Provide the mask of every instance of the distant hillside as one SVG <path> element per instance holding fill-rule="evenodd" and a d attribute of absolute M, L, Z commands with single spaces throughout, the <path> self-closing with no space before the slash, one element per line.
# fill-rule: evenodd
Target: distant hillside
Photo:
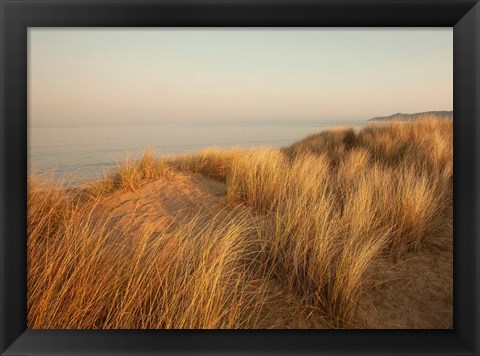
<path fill-rule="evenodd" d="M 389 116 L 381 117 L 375 117 L 367 121 L 411 121 L 431 117 L 433 116 L 439 119 L 453 119 L 453 111 L 430 111 L 426 112 L 410 114 L 397 113 Z"/>

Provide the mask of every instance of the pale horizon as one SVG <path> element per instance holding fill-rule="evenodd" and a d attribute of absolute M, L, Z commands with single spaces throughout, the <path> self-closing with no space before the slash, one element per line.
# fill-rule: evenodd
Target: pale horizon
<path fill-rule="evenodd" d="M 453 109 L 453 32 L 451 28 L 370 28 L 334 29 L 330 28 L 230 29 L 143 28 L 123 29 L 29 28 L 29 124 L 35 126 L 117 125 L 179 122 L 326 120 L 366 120 L 375 116 Z"/>

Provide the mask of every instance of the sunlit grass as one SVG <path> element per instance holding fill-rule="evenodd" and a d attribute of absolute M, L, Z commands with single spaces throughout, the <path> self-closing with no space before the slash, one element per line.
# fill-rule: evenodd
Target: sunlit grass
<path fill-rule="evenodd" d="M 453 168 L 453 138 L 452 121 L 429 118 L 418 122 L 375 124 L 358 131 L 347 128 L 321 132 L 280 150 L 267 148 L 247 150 L 235 149 L 224 151 L 212 149 L 181 156 L 157 157 L 149 150 L 138 160 L 126 160 L 101 180 L 88 182 L 81 188 L 66 190 L 53 184 L 44 189 L 33 175 L 30 180 L 28 198 L 28 327 L 33 328 L 240 328 L 281 327 L 286 325 L 265 325 L 261 315 L 276 305 L 268 293 L 269 283 L 275 282 L 288 294 L 314 307 L 330 326 L 345 327 L 358 324 L 355 315 L 358 299 L 369 284 L 367 269 L 381 256 L 396 260 L 434 241 L 451 220 Z M 226 182 L 226 206 L 214 219 L 201 215 L 164 228 L 161 224 L 133 211 L 127 225 L 114 224 L 114 212 L 98 209 L 99 202 L 113 193 L 138 190 L 147 182 L 157 179 L 165 179 L 175 184 L 176 177 L 189 171 Z"/>

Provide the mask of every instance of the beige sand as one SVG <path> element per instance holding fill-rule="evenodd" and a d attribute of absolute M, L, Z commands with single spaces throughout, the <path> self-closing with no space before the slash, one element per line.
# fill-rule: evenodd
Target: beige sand
<path fill-rule="evenodd" d="M 427 246 L 415 254 L 411 253 L 396 264 L 390 261 L 385 260 L 377 262 L 371 272 L 373 278 L 377 281 L 373 287 L 366 291 L 360 303 L 362 317 L 369 328 L 447 329 L 453 328 L 453 268 L 452 233 L 442 246 L 437 247 Z"/>
<path fill-rule="evenodd" d="M 209 179 L 199 174 L 188 174 L 182 175 L 178 174 L 173 182 L 167 179 L 159 179 L 146 184 L 136 191 L 120 192 L 113 195 L 103 200 L 100 204 L 100 209 L 107 209 L 114 212 L 119 222 L 130 217 L 132 213 L 145 215 L 145 218 L 162 221 L 165 226 L 171 223 L 175 217 L 187 218 L 201 212 L 213 214 L 221 210 L 223 198 L 225 194 L 225 185 L 217 181 Z"/>

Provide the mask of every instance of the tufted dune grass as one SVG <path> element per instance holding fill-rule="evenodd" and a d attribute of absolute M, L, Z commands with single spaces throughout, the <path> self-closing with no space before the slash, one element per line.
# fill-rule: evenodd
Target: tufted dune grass
<path fill-rule="evenodd" d="M 453 134 L 452 121 L 432 117 L 418 121 L 372 124 L 358 131 L 348 128 L 325 131 L 280 149 L 268 148 L 218 150 L 214 148 L 181 156 L 157 157 L 150 149 L 138 160 L 127 160 L 99 180 L 85 182 L 81 187 L 66 190 L 60 182 L 44 182 L 33 174 L 28 179 L 28 328 L 128 329 L 143 328 L 283 328 L 288 324 L 266 322 L 265 312 L 288 309 L 270 291 L 272 283 L 319 314 L 327 327 L 362 327 L 356 313 L 360 296 L 368 291 L 371 280 L 369 269 L 378 258 L 387 258 L 395 262 L 434 243 L 451 219 L 453 199 Z M 138 191 L 147 182 L 165 178 L 174 185 L 178 175 L 196 173 L 226 183 L 226 193 L 221 212 L 212 216 L 201 213 L 190 219 L 174 218 L 178 222 L 167 227 L 135 211 L 130 212 L 128 223 L 120 226 L 113 223 L 115 212 L 97 208 L 107 197 L 127 191 Z"/>

